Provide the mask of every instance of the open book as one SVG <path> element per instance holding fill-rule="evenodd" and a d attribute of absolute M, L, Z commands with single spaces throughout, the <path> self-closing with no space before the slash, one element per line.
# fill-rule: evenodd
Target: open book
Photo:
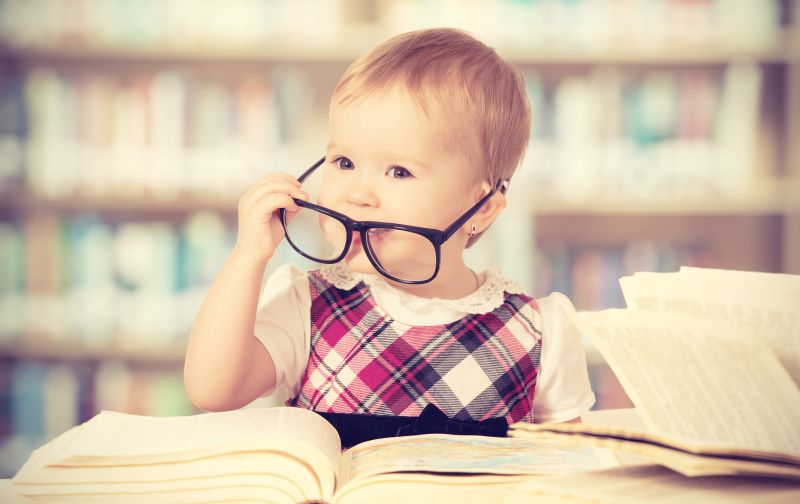
<path fill-rule="evenodd" d="M 800 502 L 800 483 L 790 480 L 780 480 L 772 477 L 720 476 L 704 476 L 689 478 L 658 465 L 644 465 L 639 464 L 571 474 L 533 478 L 511 484 L 500 492 L 495 502 L 521 501 L 521 496 L 528 496 L 527 503 L 614 504 L 639 504 L 643 503 L 674 504 L 699 503 L 706 504 L 771 504 Z"/>
<path fill-rule="evenodd" d="M 574 425 L 534 425 L 519 423 L 511 426 L 511 435 L 523 438 L 580 438 L 595 445 L 635 452 L 689 476 L 735 474 L 773 475 L 800 479 L 800 298 L 800 276 L 694 269 L 668 274 L 639 274 L 620 280 L 627 304 L 633 308 L 579 313 L 577 323 L 605 358 L 634 404 L 648 430 L 639 432 L 621 428 Z"/>
<path fill-rule="evenodd" d="M 288 407 L 246 409 L 181 417 L 147 417 L 104 411 L 87 422 L 72 429 L 35 451 L 9 485 L 14 496 L 38 502 L 84 502 L 91 497 L 103 502 L 217 502 L 221 501 L 288 502 L 316 501 L 335 502 L 404 502 L 412 495 L 427 503 L 441 496 L 458 496 L 460 502 L 487 502 L 501 488 L 537 475 L 589 470 L 608 466 L 593 448 L 556 441 L 430 434 L 368 441 L 342 452 L 337 432 L 324 418 L 308 410 Z"/>

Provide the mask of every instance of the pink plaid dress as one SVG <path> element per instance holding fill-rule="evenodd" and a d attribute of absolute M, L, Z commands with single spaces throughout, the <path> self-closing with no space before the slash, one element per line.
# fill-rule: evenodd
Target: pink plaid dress
<path fill-rule="evenodd" d="M 489 313 L 468 315 L 449 324 L 429 326 L 411 326 L 394 320 L 377 306 L 368 287 L 362 281 L 350 290 L 341 290 L 323 278 L 319 271 L 311 271 L 308 276 L 311 299 L 311 353 L 298 395 L 286 404 L 322 412 L 404 416 L 418 416 L 427 404 L 432 403 L 454 420 L 475 420 L 503 417 L 509 422 L 533 420 L 532 403 L 539 366 L 541 347 L 538 305 L 535 300 L 524 295 L 504 293 L 504 303 Z"/>

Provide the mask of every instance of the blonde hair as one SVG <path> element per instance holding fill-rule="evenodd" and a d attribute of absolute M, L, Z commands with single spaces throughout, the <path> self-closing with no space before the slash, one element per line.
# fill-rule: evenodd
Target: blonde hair
<path fill-rule="evenodd" d="M 458 117 L 451 130 L 461 141 L 460 146 L 477 169 L 475 179 L 488 181 L 494 187 L 500 180 L 509 180 L 521 162 L 530 136 L 531 114 L 523 79 L 519 71 L 499 56 L 496 51 L 463 31 L 449 28 L 440 28 L 415 31 L 398 35 L 384 42 L 352 63 L 335 88 L 332 103 L 344 104 L 377 90 L 401 83 L 427 114 L 432 103 L 446 112 L 457 111 Z M 479 236 L 475 236 L 468 243 L 469 247 Z"/>

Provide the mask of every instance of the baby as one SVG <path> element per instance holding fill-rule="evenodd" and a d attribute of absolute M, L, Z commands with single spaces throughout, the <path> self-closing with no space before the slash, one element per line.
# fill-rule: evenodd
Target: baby
<path fill-rule="evenodd" d="M 477 421 L 502 418 L 507 421 L 574 422 L 594 404 L 580 334 L 571 321 L 572 303 L 558 292 L 535 300 L 495 268 L 476 273 L 464 263 L 464 250 L 478 240 L 506 205 L 505 191 L 524 154 L 530 131 L 530 109 L 520 73 L 491 49 L 460 30 L 432 29 L 400 34 L 353 62 L 335 88 L 330 105 L 330 136 L 325 157 L 299 177 L 281 173 L 269 174 L 252 186 L 239 200 L 237 241 L 234 250 L 214 282 L 196 317 L 188 344 L 184 374 L 188 396 L 200 409 L 216 411 L 239 408 L 282 385 L 291 393 L 286 404 L 326 413 L 414 417 L 431 404 L 456 421 Z M 280 241 L 285 238 L 298 253 L 320 263 L 320 268 L 307 273 L 290 264 L 280 265 L 268 279 L 259 301 L 262 277 Z M 302 182 L 317 177 L 319 192 L 312 199 Z"/>

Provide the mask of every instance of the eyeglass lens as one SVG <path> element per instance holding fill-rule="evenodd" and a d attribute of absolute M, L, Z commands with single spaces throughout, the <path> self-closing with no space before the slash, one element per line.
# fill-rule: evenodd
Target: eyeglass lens
<path fill-rule="evenodd" d="M 354 236 L 349 253 L 357 254 L 362 247 L 367 247 L 372 258 L 382 272 L 400 281 L 419 282 L 431 279 L 436 271 L 437 259 L 435 246 L 425 237 L 416 233 L 388 228 L 370 228 L 366 233 L 366 244 L 361 243 L 359 233 Z M 305 255 L 315 260 L 323 262 L 331 262 L 341 256 L 346 245 L 347 229 L 343 222 L 310 208 L 300 207 L 300 211 L 287 213 L 286 236 L 292 244 Z M 368 251 L 361 251 L 365 256 Z"/>

